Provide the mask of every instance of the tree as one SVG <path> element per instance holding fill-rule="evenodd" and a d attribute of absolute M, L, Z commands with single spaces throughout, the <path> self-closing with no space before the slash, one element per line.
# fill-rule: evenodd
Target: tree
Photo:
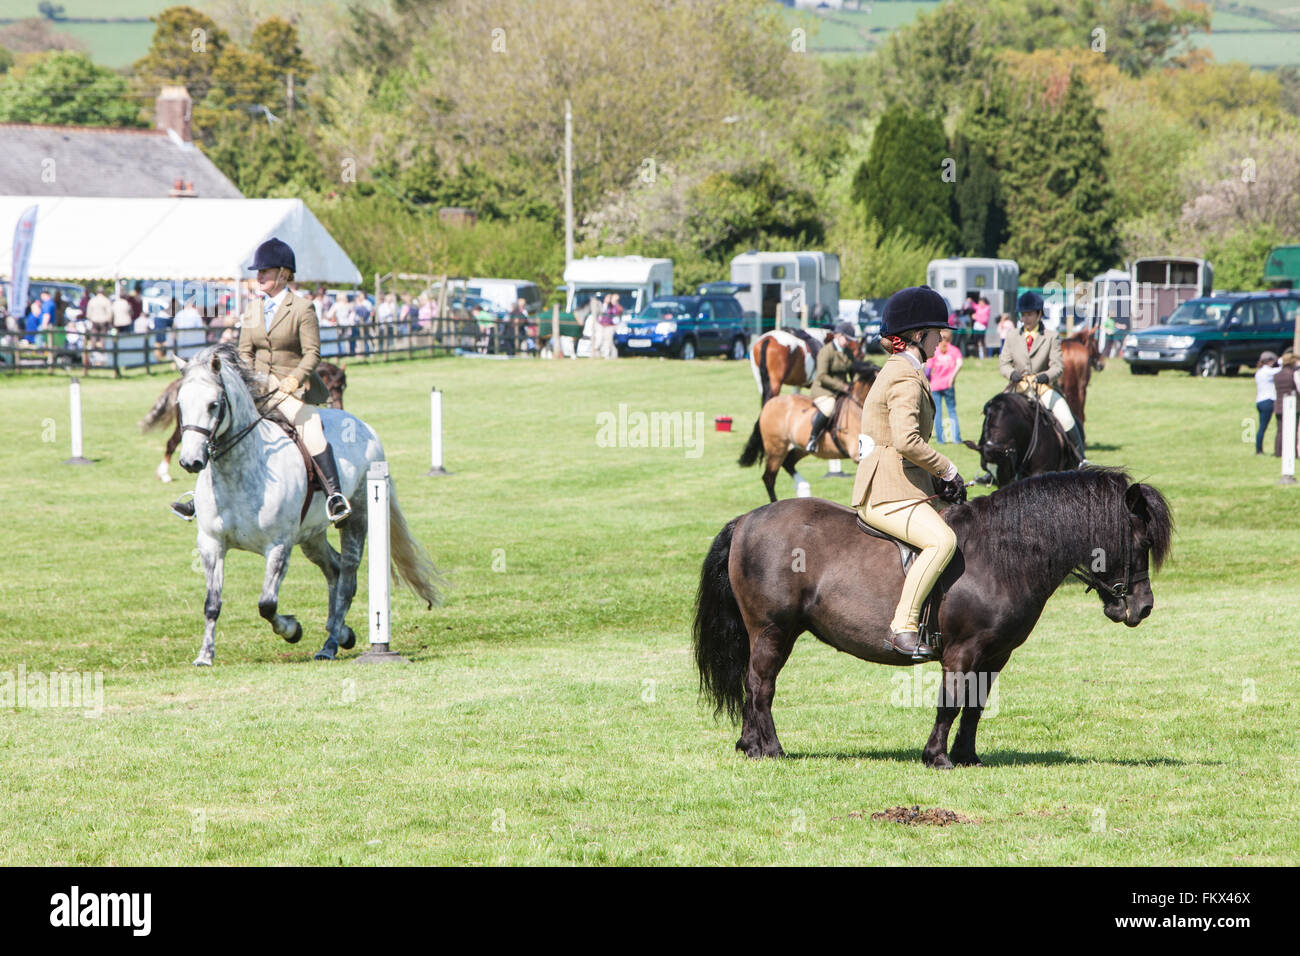
<path fill-rule="evenodd" d="M 868 220 L 877 224 L 884 236 L 896 232 L 913 237 L 923 243 L 934 243 L 945 249 L 957 248 L 958 236 L 952 217 L 952 183 L 944 180 L 945 162 L 951 160 L 945 135 L 937 117 L 913 113 L 899 104 L 884 112 L 877 125 L 869 154 L 855 173 L 853 198 L 861 205 Z"/>
<path fill-rule="evenodd" d="M 76 38 L 57 31 L 51 25 L 49 21 L 41 18 L 29 18 L 14 22 L 0 29 L 0 45 L 15 53 L 43 52 L 53 50 L 72 50 L 85 52 L 87 47 Z"/>
<path fill-rule="evenodd" d="M 0 76 L 6 73 L 14 66 L 14 58 L 12 52 L 3 46 L 0 46 Z"/>
<path fill-rule="evenodd" d="M 126 81 L 111 70 L 97 66 L 85 55 L 69 51 L 57 51 L 42 56 L 26 68 L 10 70 L 0 81 L 0 122 L 129 127 L 142 126 L 138 107 L 129 97 Z"/>
<path fill-rule="evenodd" d="M 260 55 L 271 65 L 279 79 L 286 83 L 284 101 L 287 111 L 291 111 L 301 99 L 298 89 L 315 71 L 315 67 L 305 58 L 300 47 L 297 29 L 294 25 L 279 17 L 273 17 L 260 23 L 253 31 L 250 47 L 252 53 Z M 289 101 L 289 82 L 295 91 L 293 101 Z"/>
<path fill-rule="evenodd" d="M 811 192 L 797 183 L 785 178 L 773 160 L 764 158 L 732 170 L 713 173 L 702 180 L 687 197 L 691 210 L 686 222 L 689 238 L 700 253 L 721 265 L 740 248 L 754 248 L 772 244 L 772 240 L 798 240 L 800 244 L 818 244 L 824 236 L 824 227 Z"/>
<path fill-rule="evenodd" d="M 273 196 L 295 196 L 323 190 L 330 185 L 327 175 L 313 149 L 296 125 L 284 121 L 270 125 L 264 122 L 250 123 L 234 114 L 225 117 L 214 130 L 212 146 L 205 150 L 207 155 L 244 195 L 255 198 Z"/>
<path fill-rule="evenodd" d="M 134 64 L 133 70 L 142 93 L 156 95 L 161 86 L 174 85 L 185 86 L 196 105 L 204 100 L 212 88 L 214 75 L 230 38 L 210 17 L 189 6 L 174 6 L 166 9 L 152 19 L 156 25 L 149 52 Z"/>
<path fill-rule="evenodd" d="M 1078 6 L 1077 23 L 1091 31 L 1099 27 L 1104 31 L 1104 53 L 1107 59 L 1129 76 L 1141 76 L 1163 63 L 1185 43 L 1192 31 L 1210 33 L 1212 11 L 1208 3 L 1190 2 L 1174 7 L 1160 0 L 1086 0 Z"/>
<path fill-rule="evenodd" d="M 955 186 L 955 209 L 959 232 L 959 247 L 966 256 L 995 257 L 1007 234 L 1007 218 L 1000 179 L 986 148 L 959 132 L 954 140 L 954 156 L 957 179 Z"/>

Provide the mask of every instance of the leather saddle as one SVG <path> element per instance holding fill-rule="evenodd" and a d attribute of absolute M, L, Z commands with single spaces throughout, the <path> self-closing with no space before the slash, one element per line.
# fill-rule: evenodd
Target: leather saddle
<path fill-rule="evenodd" d="M 942 637 L 938 629 L 939 609 L 945 590 L 941 579 L 934 586 L 923 604 L 919 623 L 921 636 L 939 653 L 942 649 Z M 903 572 L 906 576 L 920 550 L 910 544 L 869 525 L 858 514 L 855 519 L 859 530 L 874 537 L 891 542 L 897 546 Z"/>
<path fill-rule="evenodd" d="M 318 489 L 324 494 L 324 483 L 317 466 L 308 452 L 302 439 L 296 428 L 290 422 L 284 421 L 277 422 L 287 435 L 294 443 L 302 457 L 307 476 L 307 486 L 300 514 L 300 524 L 304 520 L 312 502 L 315 493 Z"/>

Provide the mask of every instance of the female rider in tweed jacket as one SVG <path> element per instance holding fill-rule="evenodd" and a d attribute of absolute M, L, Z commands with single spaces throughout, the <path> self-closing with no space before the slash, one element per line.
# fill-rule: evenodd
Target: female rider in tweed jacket
<path fill-rule="evenodd" d="M 928 444 L 936 410 L 922 367 L 937 347 L 940 329 L 948 328 L 948 306 L 944 299 L 929 287 L 914 287 L 895 292 L 886 305 L 882 321 L 881 342 L 891 353 L 868 393 L 862 414 L 861 456 L 851 501 L 865 523 L 921 549 L 908 571 L 891 625 L 891 643 L 896 652 L 915 661 L 938 659 L 937 653 L 918 632 L 923 603 L 956 550 L 956 535 L 927 499 L 936 493 L 949 502 L 965 500 L 965 486 L 954 464 Z"/>

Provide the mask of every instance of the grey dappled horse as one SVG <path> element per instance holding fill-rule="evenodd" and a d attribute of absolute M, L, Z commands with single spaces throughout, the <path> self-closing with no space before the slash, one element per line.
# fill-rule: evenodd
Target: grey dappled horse
<path fill-rule="evenodd" d="M 333 659 L 338 650 L 353 647 L 356 635 L 344 620 L 356 591 L 356 574 L 363 552 L 367 529 L 366 474 L 371 463 L 386 459 L 375 431 L 358 418 L 342 410 L 320 409 L 321 422 L 336 457 L 342 494 L 352 503 L 353 513 L 339 524 L 341 555 L 329 544 L 323 494 L 315 494 L 306 515 L 299 519 L 309 480 L 301 453 L 278 422 L 274 392 L 261 399 L 266 382 L 241 363 L 233 346 L 223 345 L 203 349 L 187 364 L 178 394 L 178 412 L 183 431 L 179 464 L 198 478 L 194 497 L 198 548 L 207 580 L 204 641 L 194 665 L 211 666 L 215 651 L 215 626 L 220 612 L 225 553 L 232 548 L 263 554 L 267 563 L 258 611 L 288 643 L 297 643 L 303 628 L 293 616 L 277 613 L 278 593 L 294 544 L 325 574 L 329 589 L 328 636 L 316 659 Z M 410 535 L 394 492 L 390 497 L 392 577 L 405 583 L 430 606 L 438 602 L 437 572 L 427 552 Z"/>

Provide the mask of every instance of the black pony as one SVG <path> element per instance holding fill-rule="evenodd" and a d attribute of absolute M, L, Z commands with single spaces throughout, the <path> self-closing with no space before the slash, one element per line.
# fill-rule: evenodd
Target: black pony
<path fill-rule="evenodd" d="M 943 682 L 936 720 L 921 758 L 928 767 L 979 764 L 974 738 L 988 691 L 1014 649 L 1027 639 L 1051 594 L 1073 572 L 1097 589 L 1107 618 L 1135 628 L 1154 606 L 1148 567 L 1159 567 L 1170 551 L 1172 520 L 1166 500 L 1152 485 L 1132 483 L 1124 472 L 1106 468 L 1036 476 L 942 512 L 958 540 L 958 551 L 937 586 L 945 592 L 938 617 L 942 639 Z M 694 647 L 702 695 L 743 725 L 737 747 L 751 757 L 783 756 L 771 714 L 776 679 L 799 636 L 806 631 L 839 650 L 871 662 L 910 667 L 891 647 L 890 622 L 904 577 L 896 544 L 860 532 L 854 511 L 824 499 L 795 498 L 768 505 L 731 520 L 717 536 L 703 565 L 694 626 Z M 960 710 L 965 712 L 949 758 L 947 735 Z"/>
<path fill-rule="evenodd" d="M 1031 475 L 1077 468 L 1081 462 L 1077 450 L 1061 429 L 1054 415 L 1038 400 L 1017 392 L 1005 391 L 993 396 L 983 408 L 983 425 L 979 444 L 967 440 L 962 444 L 980 453 L 982 467 L 993 476 L 993 484 L 1000 487 Z"/>

